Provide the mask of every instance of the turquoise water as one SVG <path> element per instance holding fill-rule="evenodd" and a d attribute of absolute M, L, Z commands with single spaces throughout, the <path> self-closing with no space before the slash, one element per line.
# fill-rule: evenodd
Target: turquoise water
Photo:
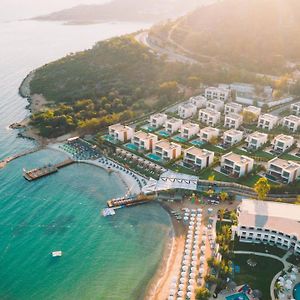
<path fill-rule="evenodd" d="M 170 136 L 170 135 L 167 131 L 161 130 L 157 132 L 158 134 L 159 135 L 166 138 Z"/>
<path fill-rule="evenodd" d="M 159 155 L 152 153 L 151 153 L 147 155 L 148 158 L 155 161 L 160 162 L 162 161 L 162 159 Z"/>
<path fill-rule="evenodd" d="M 187 139 L 180 136 L 176 136 L 172 138 L 172 140 L 180 143 L 184 143 L 187 142 Z"/>
<path fill-rule="evenodd" d="M 300 283 L 298 283 L 295 287 L 293 293 L 293 297 L 294 295 L 295 300 L 300 300 Z"/>
<path fill-rule="evenodd" d="M 130 143 L 128 143 L 124 145 L 127 149 L 134 151 L 138 151 L 138 149 L 139 149 L 137 145 Z"/>
<path fill-rule="evenodd" d="M 249 300 L 248 296 L 244 293 L 237 293 L 226 297 L 226 300 Z"/>
<path fill-rule="evenodd" d="M 147 125 L 143 125 L 141 128 L 149 132 L 153 132 L 157 129 L 156 128 L 146 124 Z"/>
<path fill-rule="evenodd" d="M 201 147 L 206 143 L 200 140 L 195 140 L 189 143 L 191 143 L 191 144 L 197 147 Z"/>
<path fill-rule="evenodd" d="M 109 174 L 97 167 L 82 164 L 74 165 L 61 169 L 58 173 L 33 182 L 26 181 L 22 176 L 22 168 L 33 168 L 50 162 L 55 163 L 67 157 L 58 152 L 44 150 L 13 162 L 0 172 L 0 225 L 1 229 L 0 234 L 0 299 L 138 299 L 142 297 L 146 285 L 153 274 L 162 254 L 165 241 L 170 229 L 170 221 L 167 213 L 157 205 L 153 204 L 118 210 L 115 216 L 108 218 L 101 217 L 100 212 L 110 197 L 117 197 L 124 194 L 125 188 L 118 177 L 113 174 Z M 50 251 L 63 250 L 63 256 L 57 259 L 51 257 Z"/>

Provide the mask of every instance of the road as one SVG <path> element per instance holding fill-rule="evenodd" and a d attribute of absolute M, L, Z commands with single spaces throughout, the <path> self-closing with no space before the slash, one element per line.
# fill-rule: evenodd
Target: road
<path fill-rule="evenodd" d="M 149 36 L 147 31 L 143 31 L 145 32 L 140 33 L 135 36 L 135 39 L 141 44 L 149 48 L 154 52 L 160 56 L 166 56 L 169 61 L 178 62 L 189 64 L 199 64 L 199 62 L 193 59 L 181 54 L 174 52 L 174 50 L 170 49 L 162 48 L 150 41 Z"/>

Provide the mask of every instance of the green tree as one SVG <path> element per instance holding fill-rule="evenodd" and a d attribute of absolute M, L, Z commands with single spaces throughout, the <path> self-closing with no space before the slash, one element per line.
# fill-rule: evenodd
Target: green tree
<path fill-rule="evenodd" d="M 224 201 L 228 200 L 229 196 L 227 192 L 223 191 L 220 193 L 220 200 L 224 202 Z"/>
<path fill-rule="evenodd" d="M 223 218 L 224 220 L 225 209 L 223 209 L 223 208 L 219 210 L 219 219 L 222 224 Z"/>
<path fill-rule="evenodd" d="M 281 283 L 277 281 L 274 286 L 274 291 L 276 299 L 280 298 L 279 297 L 279 294 L 283 292 L 284 290 L 284 289 Z"/>
<path fill-rule="evenodd" d="M 196 299 L 199 300 L 207 300 L 209 299 L 211 295 L 208 289 L 204 287 L 201 287 L 196 289 Z"/>
<path fill-rule="evenodd" d="M 255 183 L 254 188 L 255 192 L 257 193 L 258 197 L 260 200 L 264 200 L 269 192 L 271 188 L 270 184 L 269 183 L 267 178 L 263 177 L 262 177 Z"/>

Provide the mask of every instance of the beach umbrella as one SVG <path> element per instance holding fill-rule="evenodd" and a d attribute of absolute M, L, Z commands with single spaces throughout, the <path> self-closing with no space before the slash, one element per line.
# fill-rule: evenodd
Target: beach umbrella
<path fill-rule="evenodd" d="M 172 283 L 176 283 L 178 279 L 177 277 L 173 277 L 172 279 Z"/>
<path fill-rule="evenodd" d="M 200 267 L 202 268 L 199 268 L 199 273 L 202 274 L 204 273 L 204 268 Z"/>
<path fill-rule="evenodd" d="M 194 244 L 193 249 L 197 249 L 198 247 L 199 246 L 195 245 Z"/>
<path fill-rule="evenodd" d="M 190 220 L 191 218 L 191 221 L 193 221 L 195 220 L 195 216 L 191 216 Z"/>
<path fill-rule="evenodd" d="M 198 255 L 198 251 L 197 250 L 193 250 L 192 253 L 192 255 Z"/>
<path fill-rule="evenodd" d="M 169 300 L 174 300 L 174 297 L 173 296 L 169 296 L 168 299 Z"/>
<path fill-rule="evenodd" d="M 190 225 L 194 226 L 196 224 L 194 223 L 196 222 L 192 221 L 191 220 Z"/>
<path fill-rule="evenodd" d="M 183 266 L 182 269 L 183 271 L 187 271 L 188 267 L 187 266 Z"/>
<path fill-rule="evenodd" d="M 191 271 L 194 272 L 196 271 L 196 268 L 195 267 L 191 267 Z"/>
<path fill-rule="evenodd" d="M 289 279 L 286 281 L 286 285 L 292 285 L 292 281 Z"/>
<path fill-rule="evenodd" d="M 293 272 L 297 274 L 298 273 L 298 269 L 295 267 L 293 267 L 292 269 L 292 273 Z"/>
<path fill-rule="evenodd" d="M 198 207 L 197 212 L 202 212 L 202 210 L 203 209 L 199 208 Z"/>
<path fill-rule="evenodd" d="M 188 291 L 187 296 L 189 299 L 192 297 L 192 293 L 190 292 L 189 293 Z"/>
<path fill-rule="evenodd" d="M 170 294 L 171 296 L 175 295 L 176 291 L 175 289 L 170 289 L 169 295 Z"/>
<path fill-rule="evenodd" d="M 183 300 L 183 298 L 181 297 L 177 297 L 177 300 Z"/>
<path fill-rule="evenodd" d="M 192 291 L 194 289 L 192 285 L 190 285 L 186 288 L 190 291 Z"/>
<path fill-rule="evenodd" d="M 296 280 L 296 275 L 295 274 L 291 274 L 290 277 L 291 280 L 294 281 Z"/>
<path fill-rule="evenodd" d="M 194 279 L 196 277 L 195 274 L 196 273 L 191 273 L 190 276 L 190 278 Z"/>
<path fill-rule="evenodd" d="M 278 299 L 284 299 L 282 300 L 286 299 L 286 298 L 285 294 L 281 293 L 279 293 L 278 297 L 280 298 Z"/>
<path fill-rule="evenodd" d="M 181 272 L 181 277 L 185 277 L 187 273 L 185 272 Z"/>
<path fill-rule="evenodd" d="M 185 252 L 185 254 L 189 254 L 190 252 L 190 250 L 186 249 Z"/>
<path fill-rule="evenodd" d="M 189 261 L 188 263 L 188 260 L 185 260 L 181 263 L 184 265 L 188 265 Z"/>
<path fill-rule="evenodd" d="M 188 234 L 187 237 L 189 239 L 193 238 L 192 237 L 192 234 Z"/>
<path fill-rule="evenodd" d="M 203 256 L 200 257 L 200 262 L 205 262 L 205 257 Z"/>
<path fill-rule="evenodd" d="M 192 261 L 191 265 L 194 266 L 196 266 L 198 264 L 194 261 Z"/>
<path fill-rule="evenodd" d="M 202 236 L 202 242 L 206 242 L 207 239 L 206 236 Z"/>
<path fill-rule="evenodd" d="M 174 281 L 172 284 L 171 282 L 171 286 L 170 284 L 171 289 L 175 289 L 176 287 L 176 283 Z"/>
<path fill-rule="evenodd" d="M 199 235 L 200 233 L 201 232 L 197 229 L 195 232 L 195 235 Z"/>
<path fill-rule="evenodd" d="M 191 225 L 189 225 L 189 229 L 193 229 L 194 227 Z"/>
<path fill-rule="evenodd" d="M 187 217 L 182 218 L 185 220 L 183 221 L 188 221 L 189 218 Z"/>
<path fill-rule="evenodd" d="M 181 277 L 179 281 L 181 282 L 179 283 L 185 283 L 186 279 L 185 281 L 185 278 Z"/>
<path fill-rule="evenodd" d="M 179 284 L 179 290 L 183 290 L 184 288 L 184 284 Z"/>
<path fill-rule="evenodd" d="M 178 296 L 182 296 L 181 297 L 185 294 L 181 291 L 179 291 L 178 294 Z"/>
<path fill-rule="evenodd" d="M 191 257 L 188 255 L 184 255 L 183 259 L 184 257 L 184 260 L 187 260 Z"/>
<path fill-rule="evenodd" d="M 195 256 L 192 256 L 193 261 L 194 260 L 197 260 L 197 256 L 193 255 Z"/>
<path fill-rule="evenodd" d="M 186 240 L 186 244 L 190 244 L 191 243 L 191 239 L 189 238 Z"/>
<path fill-rule="evenodd" d="M 189 279 L 189 281 L 188 281 L 190 285 L 192 285 L 196 282 L 195 281 L 194 279 Z"/>
<path fill-rule="evenodd" d="M 213 209 L 212 208 L 208 208 L 208 213 L 212 213 L 213 211 Z"/>
<path fill-rule="evenodd" d="M 283 282 L 284 280 L 284 279 L 281 275 L 278 279 L 279 281 Z"/>
<path fill-rule="evenodd" d="M 201 248 L 201 251 L 205 251 L 206 249 L 206 247 L 205 246 L 201 246 L 200 250 Z"/>

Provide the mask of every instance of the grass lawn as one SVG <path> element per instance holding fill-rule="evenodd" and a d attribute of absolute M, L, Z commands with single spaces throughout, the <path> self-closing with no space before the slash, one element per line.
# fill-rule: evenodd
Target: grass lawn
<path fill-rule="evenodd" d="M 259 150 L 255 152 L 254 155 L 255 156 L 265 158 L 269 160 L 273 159 L 275 156 L 269 153 L 262 150 Z"/>
<path fill-rule="evenodd" d="M 216 146 L 208 143 L 204 144 L 201 148 L 206 149 L 210 151 L 212 151 L 217 153 L 222 154 L 226 152 L 230 152 L 229 151 Z"/>
<path fill-rule="evenodd" d="M 279 257 L 283 257 L 287 250 L 284 250 L 274 246 L 268 245 L 266 245 L 262 243 L 247 243 L 241 242 L 236 238 L 234 242 L 234 250 L 237 251 L 252 251 L 256 252 L 267 253 L 278 256 Z"/>
<path fill-rule="evenodd" d="M 287 260 L 287 262 L 288 262 L 295 265 L 299 266 L 300 264 L 300 257 L 299 255 L 297 256 L 293 254 L 294 255 L 289 256 Z"/>
<path fill-rule="evenodd" d="M 260 177 L 259 175 L 251 175 L 249 176 L 240 178 L 236 181 L 237 183 L 251 187 L 255 186 L 254 185 Z"/>
<path fill-rule="evenodd" d="M 234 281 L 239 285 L 247 283 L 253 289 L 259 289 L 262 293 L 262 300 L 270 300 L 270 285 L 274 275 L 281 271 L 283 268 L 283 264 L 280 262 L 271 258 L 265 257 L 245 255 L 235 255 L 235 257 L 233 260 L 234 264 L 240 266 L 240 273 L 234 273 Z M 250 267 L 247 263 L 247 260 L 251 257 L 258 264 L 254 267 Z"/>
<path fill-rule="evenodd" d="M 296 156 L 286 153 L 280 156 L 281 160 L 282 159 L 294 161 L 300 161 L 300 157 Z"/>

